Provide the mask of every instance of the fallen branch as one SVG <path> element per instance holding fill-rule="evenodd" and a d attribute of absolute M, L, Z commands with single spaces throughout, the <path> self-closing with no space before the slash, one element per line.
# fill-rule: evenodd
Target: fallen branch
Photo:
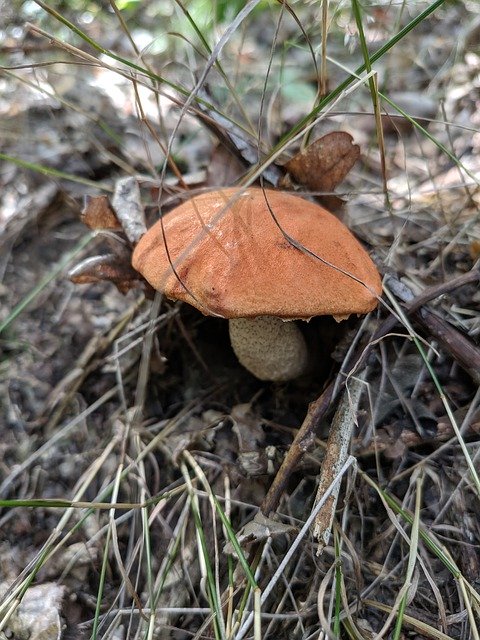
<path fill-rule="evenodd" d="M 386 279 L 389 288 L 396 297 L 406 304 L 406 311 L 431 337 L 435 338 L 443 349 L 449 353 L 452 357 L 471 377 L 476 383 L 480 385 L 480 349 L 466 336 L 435 312 L 425 307 L 425 303 L 434 298 L 473 282 L 480 282 L 480 261 L 478 261 L 469 272 L 444 284 L 428 288 L 416 298 L 410 288 L 394 276 L 389 275 Z"/>

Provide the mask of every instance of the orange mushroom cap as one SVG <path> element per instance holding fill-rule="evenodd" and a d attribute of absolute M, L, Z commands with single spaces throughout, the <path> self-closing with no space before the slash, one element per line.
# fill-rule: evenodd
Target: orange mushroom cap
<path fill-rule="evenodd" d="M 340 320 L 352 314 L 364 314 L 374 309 L 382 289 L 378 271 L 367 253 L 347 228 L 334 216 L 320 206 L 298 196 L 279 191 L 250 188 L 243 192 L 230 188 L 196 196 L 177 207 L 154 225 L 140 240 L 133 253 L 132 264 L 156 290 L 162 291 L 168 298 L 186 301 L 204 313 L 228 318 L 274 316 L 284 319 L 307 319 L 320 315 L 332 315 Z"/>

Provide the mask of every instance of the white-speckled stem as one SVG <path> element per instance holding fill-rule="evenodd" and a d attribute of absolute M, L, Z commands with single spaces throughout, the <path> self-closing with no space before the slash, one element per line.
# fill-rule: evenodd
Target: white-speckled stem
<path fill-rule="evenodd" d="M 268 315 L 256 318 L 236 318 L 229 321 L 230 338 L 233 349 L 242 365 L 260 380 L 285 381 L 298 377 L 305 372 L 308 362 L 308 351 L 303 335 L 294 321 L 285 321 Z"/>

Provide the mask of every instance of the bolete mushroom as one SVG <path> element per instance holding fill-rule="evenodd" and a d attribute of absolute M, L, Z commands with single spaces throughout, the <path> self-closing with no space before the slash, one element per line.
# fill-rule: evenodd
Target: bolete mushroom
<path fill-rule="evenodd" d="M 370 257 L 351 233 L 337 218 L 320 206 L 298 196 L 279 191 L 251 187 L 243 192 L 230 188 L 195 196 L 164 216 L 140 240 L 133 253 L 132 264 L 156 290 L 162 291 L 168 298 L 186 301 L 205 314 L 228 318 L 232 346 L 240 362 L 259 379 L 285 381 L 301 375 L 307 367 L 308 350 L 302 333 L 293 320 L 310 320 L 313 316 L 332 315 L 339 321 L 353 314 L 363 314 L 375 309 L 381 290 L 380 276 Z"/>

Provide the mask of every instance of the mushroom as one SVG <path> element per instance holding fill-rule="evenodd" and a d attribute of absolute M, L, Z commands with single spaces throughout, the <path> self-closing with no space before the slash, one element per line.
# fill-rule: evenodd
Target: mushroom
<path fill-rule="evenodd" d="M 205 314 L 228 318 L 232 346 L 240 362 L 259 379 L 281 381 L 293 379 L 306 371 L 308 360 L 308 350 L 302 333 L 293 320 L 309 320 L 314 316 L 329 315 L 340 321 L 353 314 L 364 314 L 374 309 L 381 294 L 380 276 L 370 257 L 351 233 L 337 218 L 320 206 L 295 195 L 284 192 L 259 188 L 249 188 L 243 192 L 229 188 L 195 196 L 165 215 L 139 241 L 133 253 L 132 264 L 156 290 L 162 291 L 168 298 L 186 301 Z"/>

